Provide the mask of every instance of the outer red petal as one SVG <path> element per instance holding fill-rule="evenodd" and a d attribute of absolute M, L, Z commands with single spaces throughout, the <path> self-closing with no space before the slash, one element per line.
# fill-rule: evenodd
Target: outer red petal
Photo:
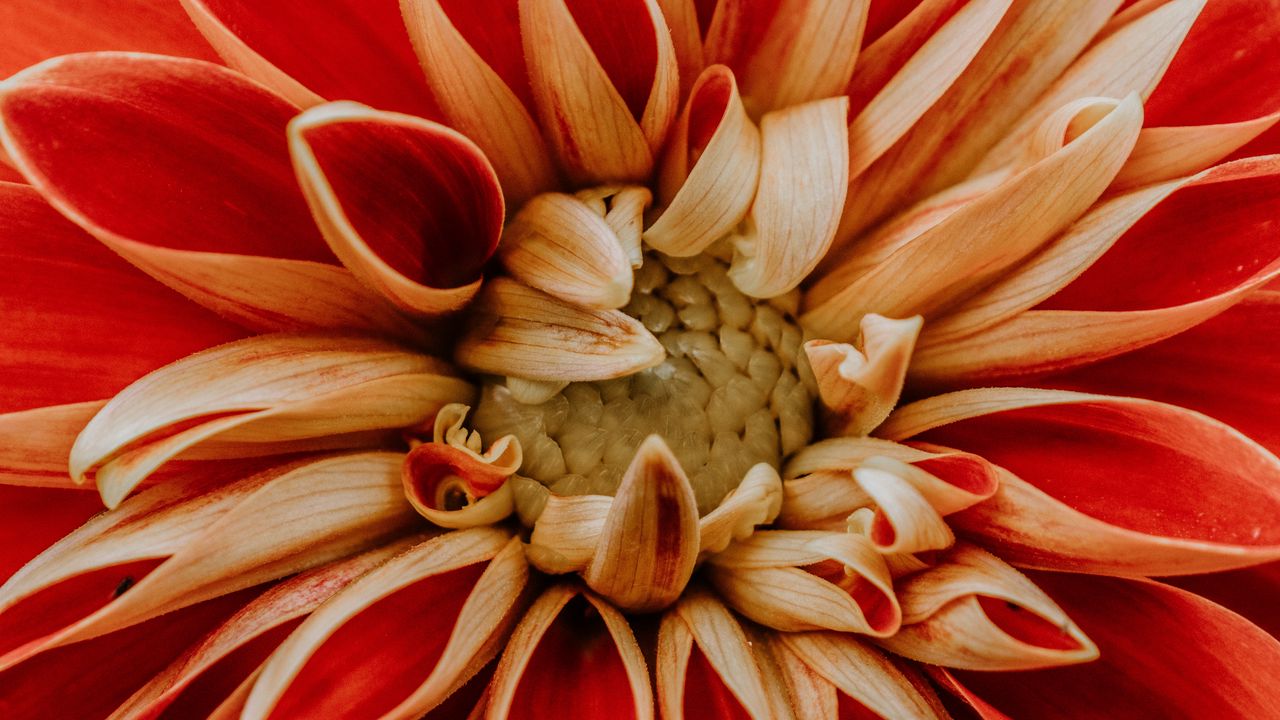
<path fill-rule="evenodd" d="M 957 679 L 1000 711 L 1017 718 L 1104 718 L 1112 720 L 1131 718 L 1267 718 L 1280 716 L 1280 688 L 1275 681 L 1276 668 L 1280 668 L 1280 643 L 1240 616 L 1191 593 L 1152 582 L 1043 573 L 1031 576 L 1075 619 L 1101 649 L 1099 661 L 1066 668 L 1019 673 L 1015 675 L 954 671 Z"/>
<path fill-rule="evenodd" d="M 63 536 L 82 525 L 88 518 L 102 510 L 102 504 L 96 493 L 71 490 L 14 486 L 0 484 L 0 583 L 4 582 L 17 570 Z"/>
<path fill-rule="evenodd" d="M 308 0 L 183 0 L 196 18 L 207 12 L 216 22 L 268 62 L 322 98 L 333 100 L 352 99 L 384 109 L 407 112 L 426 117 L 439 117 L 406 32 L 397 0 L 329 0 L 321 4 Z"/>
<path fill-rule="evenodd" d="M 1276 638 L 1280 637 L 1280 563 L 1269 564 L 1221 573 L 1175 578 L 1167 581 L 1172 584 L 1195 593 L 1227 607 L 1247 618 Z"/>
<path fill-rule="evenodd" d="M 174 0 L 8 0 L 0 5 L 0 27 L 4 28 L 4 42 L 0 46 L 0 77 L 6 77 L 23 68 L 54 56 L 78 52 L 101 50 L 143 51 L 217 61 L 217 56 Z"/>
<path fill-rule="evenodd" d="M 1042 386 L 1089 392 L 1145 397 L 1196 410 L 1228 423 L 1274 451 L 1280 454 L 1280 292 L 1262 291 L 1222 314 L 1190 330 L 1140 350 L 1036 382 Z"/>
<path fill-rule="evenodd" d="M 11 412 L 51 405 L 106 399 L 147 372 L 205 348 L 243 336 L 242 331 L 141 273 L 57 213 L 32 188 L 0 182 L 0 311 L 5 319 L 0 325 L 0 412 Z"/>

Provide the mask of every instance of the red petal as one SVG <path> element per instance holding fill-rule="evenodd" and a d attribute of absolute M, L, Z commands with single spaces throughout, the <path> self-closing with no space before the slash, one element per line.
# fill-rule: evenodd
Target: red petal
<path fill-rule="evenodd" d="M 1100 647 L 1101 659 L 1084 665 L 1013 675 L 953 671 L 956 678 L 996 708 L 1013 717 L 1042 718 L 1136 718 L 1175 717 L 1252 718 L 1275 717 L 1280 710 L 1280 693 L 1275 682 L 1275 669 L 1280 666 L 1280 643 L 1241 617 L 1195 595 L 1153 582 L 1041 573 L 1032 578 L 1053 597 Z"/>
<path fill-rule="evenodd" d="M 654 36 L 654 29 L 645 0 L 622 0 L 606 3 L 595 0 L 565 0 L 566 5 L 604 70 L 635 118 L 640 119 L 648 102 L 657 69 L 657 41 Z"/>
<path fill-rule="evenodd" d="M 717 720 L 750 720 L 750 715 L 726 685 L 695 642 L 691 650 L 686 671 L 683 708 L 684 716 L 691 720 L 703 718 L 713 718 Z"/>
<path fill-rule="evenodd" d="M 0 484 L 0 584 L 8 579 L 14 572 L 63 536 L 82 525 L 88 518 L 102 510 L 102 504 L 96 493 L 59 489 L 22 487 Z"/>
<path fill-rule="evenodd" d="M 1280 563 L 1270 563 L 1254 567 L 1220 573 L 1174 578 L 1167 581 L 1172 584 L 1218 603 L 1244 616 L 1276 638 L 1280 638 L 1280 604 L 1276 603 L 1280 595 Z"/>
<path fill-rule="evenodd" d="M 1280 292 L 1262 291 L 1224 313 L 1192 329 L 1143 349 L 1037 382 L 1048 387 L 1149 398 L 1203 412 L 1228 424 L 1280 454 Z"/>
<path fill-rule="evenodd" d="M 102 50 L 143 51 L 217 61 L 217 55 L 196 30 L 175 0 L 9 0 L 0 7 L 0 27 L 4 28 L 4 42 L 0 47 L 0 77 L 6 77 L 23 68 L 55 56 L 79 52 Z"/>
<path fill-rule="evenodd" d="M 7 720 L 38 720 L 52 716 L 88 720 L 106 717 L 137 688 L 176 657 L 190 644 L 252 598 L 257 589 L 249 589 L 176 611 L 124 630 L 80 643 L 52 650 L 0 674 L 0 714 Z"/>
<path fill-rule="evenodd" d="M 325 100 L 358 100 L 383 109 L 408 112 L 427 117 L 439 117 L 407 35 L 397 0 L 330 0 L 320 5 L 310 0 L 188 0 L 194 17 L 207 12 L 259 56 Z"/>
<path fill-rule="evenodd" d="M 1181 188 L 1150 211 L 1083 274 L 1036 309 L 1043 310 L 1125 311 L 1165 308 L 1225 294 L 1265 275 L 1273 275 L 1280 267 L 1280 238 L 1274 231 L 1275 219 L 1280 213 L 1280 157 L 1274 156 L 1220 166 L 1208 175 Z"/>
<path fill-rule="evenodd" d="M 448 16 L 450 21 L 487 65 L 497 73 L 531 113 L 535 112 L 535 107 L 519 30 L 518 0 L 438 0 Z"/>
<path fill-rule="evenodd" d="M 206 62 L 111 52 L 59 57 L 12 78 L 0 101 L 7 150 L 30 181 L 60 210 L 101 238 L 121 238 L 165 247 L 332 262 L 332 257 L 313 224 L 293 175 L 284 130 L 297 108 L 241 75 Z"/>
<path fill-rule="evenodd" d="M 0 304 L 6 311 L 0 334 L 0 413 L 108 397 L 148 372 L 194 352 L 243 336 L 243 331 L 195 305 L 140 272 L 60 216 L 30 187 L 0 183 Z"/>
<path fill-rule="evenodd" d="M 900 22 L 918 6 L 922 4 L 923 0 L 870 0 L 863 41 L 864 47 L 872 43 Z"/>
<path fill-rule="evenodd" d="M 1274 81 L 1274 69 L 1280 61 L 1280 3 L 1276 0 L 1215 0 L 1205 5 L 1160 83 L 1145 105 L 1146 126 L 1205 125 L 1243 121 L 1267 115 L 1280 109 L 1280 85 Z"/>
<path fill-rule="evenodd" d="M 417 582 L 382 599 L 355 616 L 334 633 L 308 660 L 272 711 L 272 717 L 328 717 L 339 707 L 348 716 L 377 717 L 391 710 L 417 689 L 435 666 L 449 639 L 452 625 L 487 564 L 477 563 Z"/>
<path fill-rule="evenodd" d="M 542 636 L 517 686 L 508 720 L 540 720 L 549 708 L 555 708 L 557 720 L 595 720 L 604 717 L 620 720 L 636 720 L 633 702 L 629 702 L 633 692 L 620 652 L 597 611 L 580 595 L 570 600 Z"/>

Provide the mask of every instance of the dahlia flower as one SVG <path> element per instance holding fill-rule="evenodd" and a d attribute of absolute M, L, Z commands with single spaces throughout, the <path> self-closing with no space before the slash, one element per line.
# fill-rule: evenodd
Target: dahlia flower
<path fill-rule="evenodd" d="M 1280 717 L 1280 361 L 1275 354 L 1280 315 L 1280 2 L 1270 0 L 8 0 L 0 58 L 0 298 L 0 718 L 819 718 Z"/>

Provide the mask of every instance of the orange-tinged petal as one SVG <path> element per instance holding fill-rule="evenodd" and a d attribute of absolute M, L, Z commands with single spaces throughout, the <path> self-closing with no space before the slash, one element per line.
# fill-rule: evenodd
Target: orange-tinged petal
<path fill-rule="evenodd" d="M 1033 389 L 1002 388 L 958 392 L 921 401 L 900 409 L 879 431 L 892 438 L 914 437 L 972 451 L 1005 469 L 998 492 L 989 500 L 947 518 L 958 531 L 978 539 L 1005 559 L 1021 566 L 1115 575 L 1164 575 L 1198 573 L 1247 566 L 1280 557 L 1280 459 L 1228 426 L 1192 411 L 1148 400 Z"/>
<path fill-rule="evenodd" d="M 498 180 L 484 154 L 469 139 L 441 125 L 407 115 L 379 111 L 351 103 L 334 103 L 311 108 L 289 124 L 289 143 L 297 176 L 317 223 L 335 255 L 364 283 L 387 297 L 402 310 L 421 317 L 431 317 L 460 309 L 479 289 L 481 269 L 497 246 L 505 211 Z"/>
<path fill-rule="evenodd" d="M 924 319 L 918 316 L 900 320 L 868 313 L 861 320 L 860 349 L 846 343 L 834 343 L 822 340 L 809 340 L 804 347 L 816 381 L 822 406 L 822 420 L 827 436 L 866 435 L 886 418 L 898 401 L 901 393 L 912 351 Z"/>

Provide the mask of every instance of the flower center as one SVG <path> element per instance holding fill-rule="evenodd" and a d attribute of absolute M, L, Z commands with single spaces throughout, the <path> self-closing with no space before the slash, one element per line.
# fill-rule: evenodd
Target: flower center
<path fill-rule="evenodd" d="M 519 474 L 537 480 L 559 495 L 613 495 L 640 442 L 651 433 L 662 436 L 691 480 L 701 515 L 712 511 L 752 466 L 763 461 L 778 468 L 782 458 L 807 444 L 813 432 L 813 382 L 801 348 L 802 332 L 791 318 L 794 304 L 792 295 L 759 302 L 741 293 L 730 280 L 725 263 L 709 255 L 675 259 L 650 252 L 636 274 L 633 294 L 623 311 L 641 321 L 664 345 L 668 355 L 661 364 L 626 377 L 602 381 L 572 383 L 544 403 L 520 403 L 503 383 L 487 382 L 473 419 L 474 428 L 489 439 L 514 434 L 522 444 L 525 458 Z"/>

